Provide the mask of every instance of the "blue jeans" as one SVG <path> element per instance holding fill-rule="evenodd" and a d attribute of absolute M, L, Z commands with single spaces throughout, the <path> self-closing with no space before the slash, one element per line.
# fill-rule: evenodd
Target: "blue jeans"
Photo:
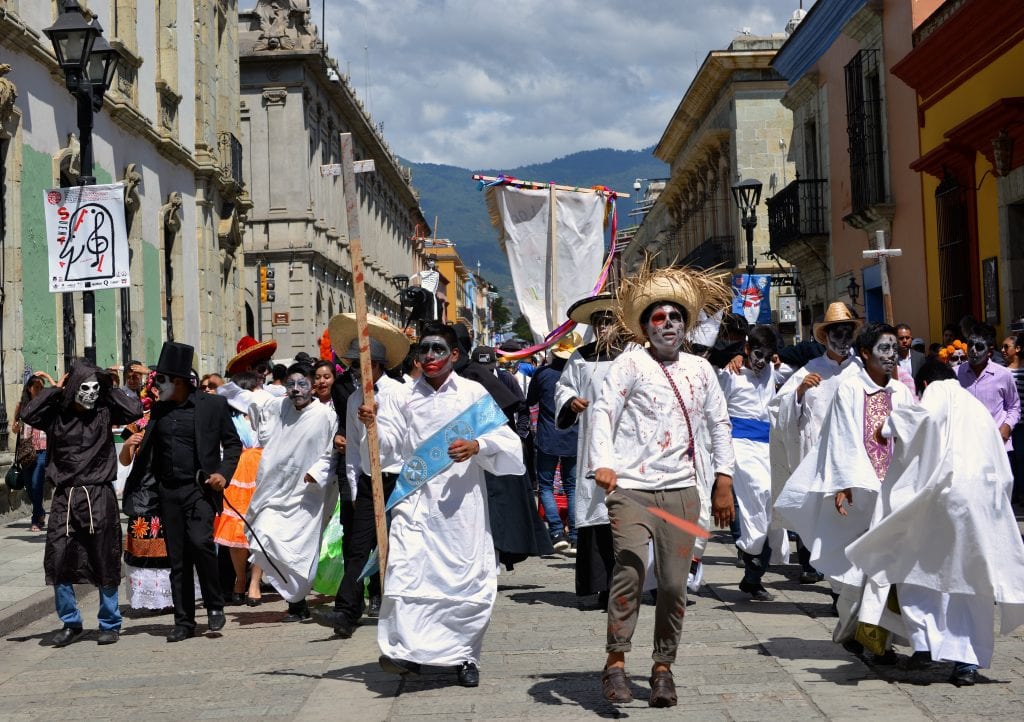
<path fill-rule="evenodd" d="M 547 521 L 551 538 L 556 539 L 563 535 L 563 527 L 554 496 L 554 479 L 556 467 L 561 460 L 561 474 L 562 486 L 568 500 L 567 518 L 569 530 L 568 539 L 571 543 L 575 543 L 577 538 L 575 514 L 576 457 L 551 455 L 537 449 L 536 455 L 536 470 L 541 504 Z"/>
<path fill-rule="evenodd" d="M 59 583 L 54 585 L 55 601 L 57 614 L 66 627 L 82 628 L 83 624 L 81 615 L 78 608 L 74 588 L 72 584 Z M 99 630 L 120 630 L 122 622 L 122 618 L 118 605 L 118 587 L 99 587 L 99 596 L 100 602 L 98 614 Z"/>
<path fill-rule="evenodd" d="M 21 472 L 24 478 L 24 487 L 32 504 L 32 515 L 31 520 L 33 524 L 38 524 L 45 519 L 45 510 L 43 503 L 45 480 L 44 469 L 47 458 L 46 449 L 38 452 L 35 465 L 31 468 L 25 469 Z"/>

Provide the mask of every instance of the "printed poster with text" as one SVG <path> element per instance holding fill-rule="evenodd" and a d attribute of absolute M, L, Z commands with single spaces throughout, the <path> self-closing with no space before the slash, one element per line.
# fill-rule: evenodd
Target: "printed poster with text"
<path fill-rule="evenodd" d="M 124 188 L 122 183 L 104 185 L 80 186 L 52 189 L 44 191 L 44 209 L 47 239 L 49 291 L 53 293 L 90 290 L 102 290 L 129 286 L 129 252 L 124 207 Z"/>

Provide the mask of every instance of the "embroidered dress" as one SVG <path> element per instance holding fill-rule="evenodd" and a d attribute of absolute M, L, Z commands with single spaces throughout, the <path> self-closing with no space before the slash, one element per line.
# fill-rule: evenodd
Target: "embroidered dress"
<path fill-rule="evenodd" d="M 863 440 L 866 453 L 879 481 L 884 478 L 892 456 L 892 445 L 890 441 L 878 442 L 875 437 L 875 431 L 883 425 L 888 418 L 892 410 L 892 401 L 888 394 L 883 391 L 865 394 L 864 403 Z"/>
<path fill-rule="evenodd" d="M 255 489 L 257 472 L 262 454 L 262 448 L 258 447 L 256 437 L 249 422 L 242 416 L 234 416 L 233 420 L 244 448 L 235 471 L 229 484 L 223 491 L 225 503 L 222 511 L 214 520 L 214 541 L 221 546 L 241 548 L 248 548 L 249 544 L 245 532 L 243 517 L 247 512 Z"/>

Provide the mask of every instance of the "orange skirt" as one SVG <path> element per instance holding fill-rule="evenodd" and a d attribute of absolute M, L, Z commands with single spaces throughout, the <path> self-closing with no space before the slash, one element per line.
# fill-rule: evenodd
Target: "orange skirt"
<path fill-rule="evenodd" d="M 251 448 L 243 450 L 231 482 L 224 491 L 225 502 L 222 513 L 214 519 L 214 540 L 218 545 L 247 549 L 249 545 L 245 533 L 246 529 L 242 517 L 246 514 L 254 492 L 258 468 L 262 453 L 262 448 Z"/>

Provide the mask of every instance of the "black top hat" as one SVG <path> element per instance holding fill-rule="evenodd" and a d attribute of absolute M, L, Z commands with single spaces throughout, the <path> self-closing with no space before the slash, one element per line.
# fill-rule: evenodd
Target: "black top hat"
<path fill-rule="evenodd" d="M 164 343 L 160 353 L 158 364 L 149 367 L 155 371 L 176 377 L 189 378 L 191 374 L 194 348 L 186 344 L 168 341 Z"/>

